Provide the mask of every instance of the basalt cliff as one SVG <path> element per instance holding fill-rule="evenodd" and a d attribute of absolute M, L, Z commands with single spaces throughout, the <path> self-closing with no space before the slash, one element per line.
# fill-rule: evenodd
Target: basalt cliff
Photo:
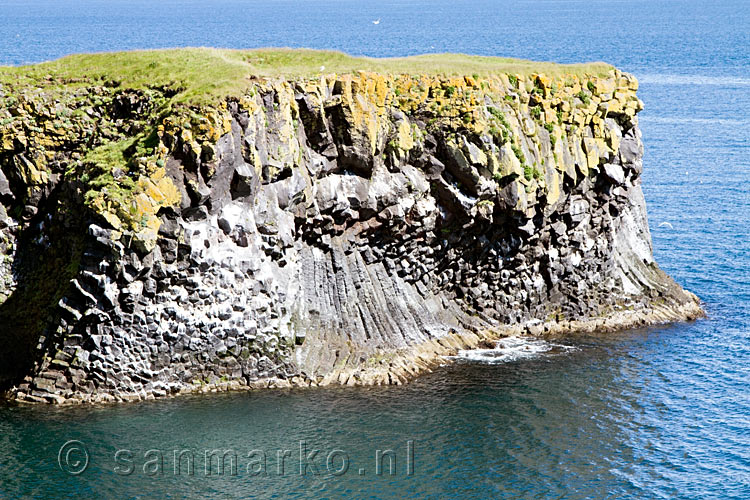
<path fill-rule="evenodd" d="M 137 400 L 188 392 L 239 388 L 400 383 L 440 362 L 441 357 L 515 331 L 535 334 L 629 327 L 701 316 L 697 298 L 677 285 L 654 263 L 641 183 L 643 147 L 636 114 L 642 109 L 634 77 L 613 68 L 597 75 L 499 72 L 457 76 L 356 71 L 305 76 L 248 78 L 243 91 L 199 104 L 171 104 L 182 90 L 178 83 L 131 88 L 121 82 L 41 76 L 32 82 L 7 77 L 0 88 L 0 392 L 18 401 L 62 403 Z"/>

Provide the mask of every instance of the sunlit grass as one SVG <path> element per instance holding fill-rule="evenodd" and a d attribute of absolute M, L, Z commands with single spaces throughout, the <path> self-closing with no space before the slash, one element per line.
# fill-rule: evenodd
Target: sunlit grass
<path fill-rule="evenodd" d="M 19 67 L 0 67 L 0 82 L 14 86 L 72 87 L 99 82 L 130 88 L 171 85 L 182 89 L 176 100 L 186 102 L 197 102 L 239 93 L 247 88 L 249 80 L 255 77 L 312 77 L 322 74 L 355 72 L 360 70 L 399 74 L 487 75 L 501 73 L 521 74 L 542 73 L 551 76 L 563 74 L 601 75 L 613 68 L 605 63 L 565 65 L 506 58 L 486 57 L 457 54 L 436 54 L 397 58 L 375 58 L 353 57 L 340 52 L 302 49 L 267 49 L 241 50 L 202 48 L 171 49 L 71 55 L 54 61 Z"/>

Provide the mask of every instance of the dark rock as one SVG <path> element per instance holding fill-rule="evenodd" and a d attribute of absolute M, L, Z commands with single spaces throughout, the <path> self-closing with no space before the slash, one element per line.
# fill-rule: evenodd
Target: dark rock
<path fill-rule="evenodd" d="M 193 222 L 202 221 L 208 218 L 209 213 L 207 207 L 203 205 L 196 207 L 187 209 L 183 211 L 182 216 L 184 220 Z"/>

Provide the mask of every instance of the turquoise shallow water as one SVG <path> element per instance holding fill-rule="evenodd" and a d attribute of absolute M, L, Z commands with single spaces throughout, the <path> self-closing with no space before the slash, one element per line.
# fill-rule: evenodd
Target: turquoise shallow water
<path fill-rule="evenodd" d="M 351 53 L 379 56 L 448 50 L 561 61 L 605 60 L 636 74 L 642 82 L 640 95 L 647 105 L 640 118 L 646 146 L 644 184 L 657 260 L 664 269 L 705 301 L 709 320 L 608 335 L 563 339 L 558 346 L 539 344 L 508 345 L 496 363 L 460 362 L 400 387 L 230 394 L 100 408 L 0 407 L 0 498 L 685 498 L 689 499 L 750 498 L 750 173 L 750 9 L 741 1 L 584 1 L 552 0 L 508 2 L 422 1 L 159 1 L 24 2 L 9 0 L 0 3 L 0 63 L 11 64 L 43 60 L 78 51 L 192 45 L 245 47 L 280 45 L 343 49 Z M 61 445 L 77 439 L 88 449 L 89 465 L 81 475 L 70 475 L 57 464 Z M 205 450 L 232 450 L 238 457 L 237 475 L 232 475 L 229 458 L 225 472 L 205 475 Z M 195 454 L 194 475 L 174 474 L 174 449 Z M 376 450 L 394 451 L 396 470 L 391 476 L 386 458 L 381 476 L 376 475 Z M 308 451 L 321 449 L 304 476 L 299 474 L 301 440 Z M 348 471 L 336 476 L 326 470 L 326 457 L 335 449 L 331 463 L 334 473 L 348 460 Z M 282 475 L 278 469 L 278 450 L 290 450 Z M 256 475 L 260 453 L 266 453 L 266 475 Z M 67 465 L 72 469 L 83 456 L 72 450 Z M 161 456 L 164 473 L 150 474 Z"/>

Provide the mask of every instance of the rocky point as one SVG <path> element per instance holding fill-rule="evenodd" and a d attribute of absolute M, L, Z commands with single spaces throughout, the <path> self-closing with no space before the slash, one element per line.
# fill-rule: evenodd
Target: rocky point
<path fill-rule="evenodd" d="M 480 75 L 407 74 L 364 71 L 296 77 L 258 77 L 247 79 L 246 90 L 198 105 L 170 105 L 180 84 L 132 88 L 108 81 L 54 81 L 49 86 L 7 81 L 0 88 L 0 390 L 18 401 L 63 403 L 137 400 L 195 391 L 336 384 L 398 384 L 442 361 L 441 357 L 515 331 L 539 335 L 581 330 L 610 329 L 700 317 L 699 300 L 662 272 L 654 261 L 641 183 L 643 147 L 636 114 L 642 109 L 635 78 L 614 68 L 598 75 L 493 73 Z"/>

